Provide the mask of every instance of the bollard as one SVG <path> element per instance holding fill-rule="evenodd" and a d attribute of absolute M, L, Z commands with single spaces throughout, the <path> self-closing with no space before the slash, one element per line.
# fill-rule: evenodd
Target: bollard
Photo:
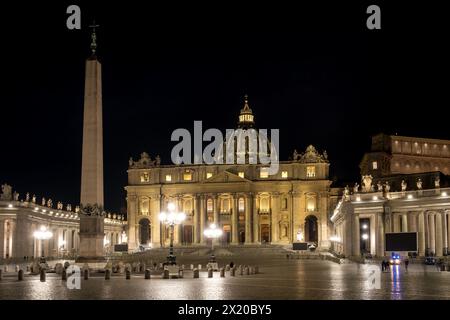
<path fill-rule="evenodd" d="M 245 275 L 249 275 L 249 268 L 247 267 L 244 268 L 244 273 Z"/>
<path fill-rule="evenodd" d="M 225 270 L 228 271 L 230 271 L 230 265 L 226 265 L 226 266 Z"/>
<path fill-rule="evenodd" d="M 44 269 L 41 269 L 40 272 L 40 280 L 41 282 L 45 282 L 46 280 L 46 274 Z"/>
<path fill-rule="evenodd" d="M 111 276 L 111 271 L 110 269 L 106 269 L 105 272 L 105 280 L 110 280 Z"/>
<path fill-rule="evenodd" d="M 145 279 L 151 279 L 151 276 L 150 271 L 151 270 L 147 269 L 145 271 Z"/>
<path fill-rule="evenodd" d="M 202 269 L 202 265 L 200 263 L 198 266 L 198 270 L 201 270 Z"/>
<path fill-rule="evenodd" d="M 165 269 L 163 275 L 163 279 L 169 279 L 169 270 L 167 269 Z"/>
<path fill-rule="evenodd" d="M 0 280 L 2 280 L 2 270 L 0 268 Z"/>
<path fill-rule="evenodd" d="M 18 272 L 18 281 L 23 281 L 24 277 L 24 273 L 22 269 L 21 268 Z"/>
<path fill-rule="evenodd" d="M 225 270 L 222 266 L 222 268 L 220 268 L 220 277 L 225 277 Z"/>
<path fill-rule="evenodd" d="M 213 272 L 212 268 L 209 268 L 208 271 L 208 278 L 213 278 Z"/>
<path fill-rule="evenodd" d="M 89 269 L 84 269 L 84 280 L 88 280 L 89 278 Z"/>
<path fill-rule="evenodd" d="M 233 267 L 234 268 L 230 268 L 230 276 L 233 276 L 234 278 L 235 274 L 235 268 Z"/>
<path fill-rule="evenodd" d="M 131 275 L 131 271 L 130 270 L 126 270 L 125 275 L 126 273 L 126 280 L 130 280 Z"/>
<path fill-rule="evenodd" d="M 193 272 L 193 278 L 199 278 L 199 270 L 198 269 L 194 269 Z"/>
<path fill-rule="evenodd" d="M 66 269 L 63 269 L 62 272 L 62 279 L 63 281 L 67 281 L 67 273 Z"/>
<path fill-rule="evenodd" d="M 257 266 L 256 265 L 254 270 L 256 275 L 257 274 L 259 273 L 259 267 Z"/>
<path fill-rule="evenodd" d="M 190 270 L 193 270 L 194 269 L 194 265 L 192 263 L 190 266 Z"/>

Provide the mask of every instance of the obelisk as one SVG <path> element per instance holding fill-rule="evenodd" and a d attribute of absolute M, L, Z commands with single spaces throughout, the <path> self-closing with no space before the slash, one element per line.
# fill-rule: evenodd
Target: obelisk
<path fill-rule="evenodd" d="M 98 27 L 95 23 L 92 26 L 91 41 L 91 55 L 86 62 L 84 106 L 82 162 L 81 187 L 81 195 L 80 230 L 79 234 L 80 238 L 79 257 L 76 262 L 96 263 L 104 260 L 104 226 L 103 205 L 104 201 L 103 170 L 102 98 L 101 75 L 101 65 L 97 58 L 96 53 L 97 45 L 95 28 Z"/>

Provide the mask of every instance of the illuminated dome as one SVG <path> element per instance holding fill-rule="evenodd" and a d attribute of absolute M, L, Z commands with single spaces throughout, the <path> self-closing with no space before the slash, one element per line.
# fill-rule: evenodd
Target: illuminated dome
<path fill-rule="evenodd" d="M 268 130 L 259 130 L 255 128 L 254 116 L 248 102 L 248 96 L 244 95 L 244 106 L 241 110 L 239 116 L 238 127 L 234 132 L 233 137 L 226 137 L 224 143 L 222 143 L 216 156 L 216 163 L 220 163 L 221 159 L 223 159 L 223 163 L 246 164 L 254 164 L 261 163 L 261 158 L 273 156 L 272 162 L 275 158 L 278 162 L 278 157 L 276 149 L 271 143 L 268 137 Z"/>

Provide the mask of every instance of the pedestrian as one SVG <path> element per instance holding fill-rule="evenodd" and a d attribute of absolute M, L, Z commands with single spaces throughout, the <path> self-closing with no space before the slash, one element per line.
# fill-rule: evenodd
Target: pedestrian
<path fill-rule="evenodd" d="M 385 267 L 387 271 L 390 271 L 390 262 L 389 261 L 390 260 L 386 261 L 386 267 Z"/>
<path fill-rule="evenodd" d="M 234 262 L 230 262 L 229 266 L 231 267 L 229 268 L 233 268 L 234 266 Z"/>
<path fill-rule="evenodd" d="M 381 265 L 382 272 L 384 272 L 386 268 L 386 263 L 384 259 L 383 258 Z"/>
<path fill-rule="evenodd" d="M 405 270 L 407 271 L 408 270 L 409 260 L 407 259 L 406 258 L 404 264 L 405 262 Z"/>

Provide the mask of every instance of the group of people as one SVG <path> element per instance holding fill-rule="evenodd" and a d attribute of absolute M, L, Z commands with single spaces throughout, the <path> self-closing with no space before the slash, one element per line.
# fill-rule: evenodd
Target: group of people
<path fill-rule="evenodd" d="M 391 264 L 389 260 L 382 260 L 381 267 L 382 272 L 389 271 L 390 271 L 390 266 Z M 406 271 L 408 270 L 409 260 L 407 259 L 405 259 L 404 262 L 405 269 Z"/>

